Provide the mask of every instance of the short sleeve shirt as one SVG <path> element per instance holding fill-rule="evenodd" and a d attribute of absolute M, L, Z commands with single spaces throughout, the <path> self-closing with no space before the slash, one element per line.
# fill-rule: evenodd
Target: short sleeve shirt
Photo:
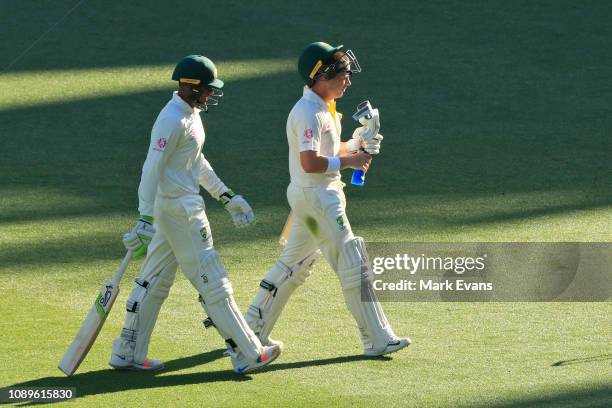
<path fill-rule="evenodd" d="M 287 123 L 287 136 L 289 147 L 289 164 L 291 183 L 296 186 L 309 187 L 333 183 L 340 180 L 340 172 L 328 173 L 306 173 L 300 164 L 300 153 L 304 151 L 317 151 L 321 156 L 332 157 L 338 155 L 340 147 L 341 122 L 341 115 L 335 111 L 335 101 L 328 105 L 314 92 L 309 88 L 305 86 L 302 98 L 295 104 L 289 115 Z"/>

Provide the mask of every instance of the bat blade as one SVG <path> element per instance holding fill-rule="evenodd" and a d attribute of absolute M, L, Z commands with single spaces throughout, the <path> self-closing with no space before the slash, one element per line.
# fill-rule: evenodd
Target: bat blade
<path fill-rule="evenodd" d="M 114 286 L 111 282 L 107 282 L 102 288 L 95 301 L 88 313 L 83 323 L 63 357 L 58 366 L 60 370 L 69 376 L 75 372 L 88 353 L 91 347 L 95 341 L 112 307 L 120 289 L 118 285 Z"/>
<path fill-rule="evenodd" d="M 111 281 L 104 284 L 93 305 L 89 311 L 84 321 L 58 366 L 60 370 L 69 376 L 73 374 L 87 355 L 91 347 L 95 341 L 119 293 L 119 284 L 123 275 L 127 268 L 132 256 L 132 252 L 128 251 L 123 260 L 121 265 Z"/>
<path fill-rule="evenodd" d="M 293 222 L 293 216 L 291 212 L 290 212 L 282 231 L 279 237 L 279 243 L 283 246 L 285 246 L 288 240 L 289 235 Z"/>

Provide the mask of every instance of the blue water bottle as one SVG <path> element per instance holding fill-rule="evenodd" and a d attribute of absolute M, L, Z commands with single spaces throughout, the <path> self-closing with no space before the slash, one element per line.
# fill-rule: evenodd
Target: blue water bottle
<path fill-rule="evenodd" d="M 363 170 L 355 169 L 353 172 L 351 180 L 351 184 L 361 187 L 363 187 L 365 183 L 365 173 Z"/>

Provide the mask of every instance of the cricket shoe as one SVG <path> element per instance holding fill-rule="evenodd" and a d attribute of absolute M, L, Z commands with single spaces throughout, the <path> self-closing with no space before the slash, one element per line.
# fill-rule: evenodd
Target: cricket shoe
<path fill-rule="evenodd" d="M 279 340 L 275 340 L 268 336 L 267 338 L 263 339 L 258 337 L 262 345 L 265 346 L 276 346 L 280 347 L 280 350 L 283 351 L 284 349 L 284 344 L 283 342 Z"/>
<path fill-rule="evenodd" d="M 281 347 L 277 345 L 263 347 L 264 351 L 260 355 L 255 362 L 249 362 L 241 352 L 233 353 L 230 354 L 234 372 L 242 374 L 261 368 L 273 362 L 281 353 Z"/>
<path fill-rule="evenodd" d="M 284 344 L 282 341 L 278 340 L 273 340 L 273 339 L 269 337 L 266 339 L 260 339 L 262 346 L 279 346 L 281 353 L 284 349 Z M 227 350 L 223 352 L 224 357 L 226 357 L 231 356 L 232 352 L 228 350 Z"/>
<path fill-rule="evenodd" d="M 371 345 L 364 349 L 364 355 L 369 356 L 380 356 L 392 353 L 400 350 L 406 347 L 411 344 L 411 340 L 407 337 L 403 338 L 397 338 L 397 337 L 390 340 L 387 345 L 383 348 L 375 348 Z"/>
<path fill-rule="evenodd" d="M 163 361 L 154 359 L 147 359 L 142 363 L 135 363 L 131 357 L 122 356 L 112 352 L 111 360 L 110 358 L 109 365 L 112 367 L 119 370 L 132 370 L 149 371 L 153 371 L 163 369 L 164 365 Z"/>

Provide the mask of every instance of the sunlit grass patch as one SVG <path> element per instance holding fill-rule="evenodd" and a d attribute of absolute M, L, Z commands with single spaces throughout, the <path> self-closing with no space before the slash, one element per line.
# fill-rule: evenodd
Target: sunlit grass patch
<path fill-rule="evenodd" d="M 0 76 L 0 110 L 24 107 L 33 107 L 62 102 L 70 102 L 90 98 L 94 95 L 98 97 L 107 97 L 149 91 L 174 89 L 177 84 L 170 79 L 174 67 L 171 63 L 163 65 L 106 67 L 86 69 L 73 69 L 41 71 L 10 72 Z M 287 59 L 260 59 L 254 60 L 216 61 L 220 79 L 228 82 L 269 76 L 294 70 L 294 61 Z"/>

